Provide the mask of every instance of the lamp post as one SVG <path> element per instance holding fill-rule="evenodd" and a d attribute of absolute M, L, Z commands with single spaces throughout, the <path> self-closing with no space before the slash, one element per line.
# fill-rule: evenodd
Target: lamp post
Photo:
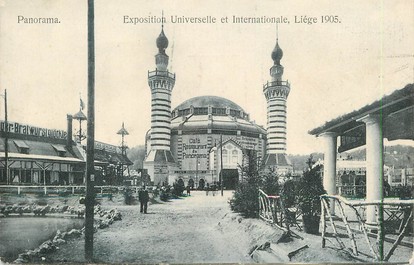
<path fill-rule="evenodd" d="M 220 165 L 220 175 L 219 173 L 220 180 L 221 192 L 221 196 L 223 196 L 223 177 L 222 173 L 223 169 L 223 151 L 222 153 L 223 146 L 222 135 L 220 135 L 220 162 L 221 160 Z"/>
<path fill-rule="evenodd" d="M 116 133 L 119 135 L 121 135 L 121 144 L 120 148 L 121 150 L 122 158 L 123 160 L 126 155 L 126 151 L 128 148 L 128 146 L 126 146 L 124 138 L 125 138 L 125 135 L 129 135 L 128 131 L 126 130 L 124 126 L 124 122 L 122 122 L 122 126 L 120 130 Z M 121 161 L 121 166 L 122 178 L 123 180 L 124 165 Z M 127 164 L 128 174 L 128 179 L 130 176 L 129 167 Z"/>
<path fill-rule="evenodd" d="M 199 164 L 198 157 L 198 151 L 196 154 L 196 173 L 195 180 L 196 178 L 196 183 L 198 186 L 199 188 L 198 175 L 198 168 Z"/>

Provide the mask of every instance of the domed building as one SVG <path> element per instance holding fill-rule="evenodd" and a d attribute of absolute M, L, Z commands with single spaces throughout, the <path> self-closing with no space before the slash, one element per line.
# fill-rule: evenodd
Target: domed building
<path fill-rule="evenodd" d="M 244 149 L 256 150 L 259 159 L 265 154 L 266 146 L 266 130 L 262 127 L 249 120 L 249 115 L 239 105 L 225 98 L 214 96 L 201 96 L 187 100 L 178 106 L 172 111 L 171 132 L 171 151 L 179 169 L 175 171 L 175 176 L 191 182 L 190 178 L 197 184 L 205 182 L 211 183 L 219 180 L 220 158 L 221 152 L 223 155 L 223 181 L 227 182 L 227 186 L 233 186 L 238 178 L 238 165 L 242 165 L 243 153 Z M 220 151 L 220 146 L 222 142 L 222 151 Z"/>
<path fill-rule="evenodd" d="M 263 86 L 263 92 L 267 100 L 268 119 L 267 130 L 251 121 L 247 112 L 237 104 L 227 99 L 216 96 L 201 96 L 188 99 L 171 111 L 171 97 L 176 75 L 167 70 L 169 56 L 164 52 L 168 45 L 168 40 L 163 29 L 156 41 L 158 53 L 155 57 L 156 70 L 148 73 L 148 81 L 151 91 L 152 101 L 151 118 L 151 128 L 146 135 L 146 155 L 144 166 L 155 185 L 165 182 L 172 183 L 179 178 L 187 185 L 203 188 L 206 183 L 212 183 L 220 180 L 219 175 L 222 168 L 223 184 L 226 188 L 234 188 L 239 179 L 239 166 L 244 163 L 247 150 L 254 150 L 258 161 L 267 168 L 272 168 L 279 172 L 285 173 L 290 171 L 292 167 L 286 156 L 286 103 L 290 88 L 290 84 L 286 81 L 282 81 L 283 67 L 279 64 L 283 54 L 277 41 L 271 56 L 274 62 L 270 70 L 272 79 Z"/>

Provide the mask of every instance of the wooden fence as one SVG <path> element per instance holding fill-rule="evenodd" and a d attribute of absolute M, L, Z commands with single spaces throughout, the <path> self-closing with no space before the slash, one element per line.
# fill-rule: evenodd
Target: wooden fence
<path fill-rule="evenodd" d="M 346 228 L 347 234 L 352 247 L 352 254 L 357 256 L 359 254 L 357 244 L 353 230 L 352 230 L 346 214 L 345 213 L 343 205 L 350 207 L 354 212 L 367 244 L 374 259 L 378 261 L 388 261 L 406 234 L 409 224 L 412 224 L 414 200 L 379 201 L 356 201 L 358 202 L 349 201 L 340 196 L 321 195 L 321 211 L 322 233 L 322 247 L 325 247 L 327 238 L 326 235 L 326 218 L 328 219 L 331 225 L 335 239 L 339 245 L 341 249 L 347 250 L 345 245 L 338 234 L 334 219 L 331 214 L 328 206 L 329 202 L 334 203 L 338 208 L 343 222 Z M 397 207 L 401 209 L 406 209 L 400 221 L 399 233 L 392 245 L 387 254 L 384 253 L 384 240 L 385 236 L 384 221 L 384 212 L 391 208 Z M 364 220 L 356 207 L 365 207 L 367 206 L 375 206 L 377 214 L 377 225 L 376 223 L 377 238 L 374 245 L 369 239 L 368 230 Z M 389 218 L 399 218 L 395 214 L 390 213 Z"/>

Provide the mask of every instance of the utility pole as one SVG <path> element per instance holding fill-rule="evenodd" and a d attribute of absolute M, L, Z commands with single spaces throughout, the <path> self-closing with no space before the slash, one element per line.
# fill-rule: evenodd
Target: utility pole
<path fill-rule="evenodd" d="M 222 173 L 223 169 L 223 154 L 222 150 L 223 146 L 222 145 L 223 143 L 222 138 L 222 134 L 220 134 L 220 161 L 221 159 L 220 166 L 220 180 L 221 192 L 221 196 L 223 196 L 223 177 Z"/>
<path fill-rule="evenodd" d="M 5 138 L 5 164 L 6 178 L 7 184 L 11 184 L 10 178 L 8 160 L 9 162 L 8 155 L 8 128 L 9 130 L 8 121 L 8 116 L 7 97 L 7 91 L 5 88 L 4 95 L 5 114 L 5 128 L 4 132 Z"/>
<path fill-rule="evenodd" d="M 86 175 L 85 219 L 85 258 L 87 262 L 93 262 L 93 256 L 94 210 L 95 198 L 94 183 L 95 179 L 94 172 L 94 147 L 95 125 L 94 127 L 95 119 L 94 99 L 95 93 L 95 67 L 94 32 L 94 0 L 88 0 L 88 37 L 87 41 L 88 47 L 88 98 L 87 141 Z"/>

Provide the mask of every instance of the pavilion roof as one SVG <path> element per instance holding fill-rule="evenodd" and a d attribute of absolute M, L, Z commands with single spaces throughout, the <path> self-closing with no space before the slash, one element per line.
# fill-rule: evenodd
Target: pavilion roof
<path fill-rule="evenodd" d="M 370 114 L 378 115 L 382 120 L 381 124 L 383 136 L 389 140 L 406 139 L 414 140 L 414 84 L 408 84 L 403 88 L 395 91 L 391 94 L 385 96 L 378 100 L 359 109 L 338 117 L 332 120 L 328 121 L 323 125 L 313 129 L 307 133 L 317 136 L 326 132 L 333 132 L 340 136 L 342 145 L 339 149 L 340 152 L 348 150 L 365 144 L 365 127 L 363 122 L 358 119 Z"/>

